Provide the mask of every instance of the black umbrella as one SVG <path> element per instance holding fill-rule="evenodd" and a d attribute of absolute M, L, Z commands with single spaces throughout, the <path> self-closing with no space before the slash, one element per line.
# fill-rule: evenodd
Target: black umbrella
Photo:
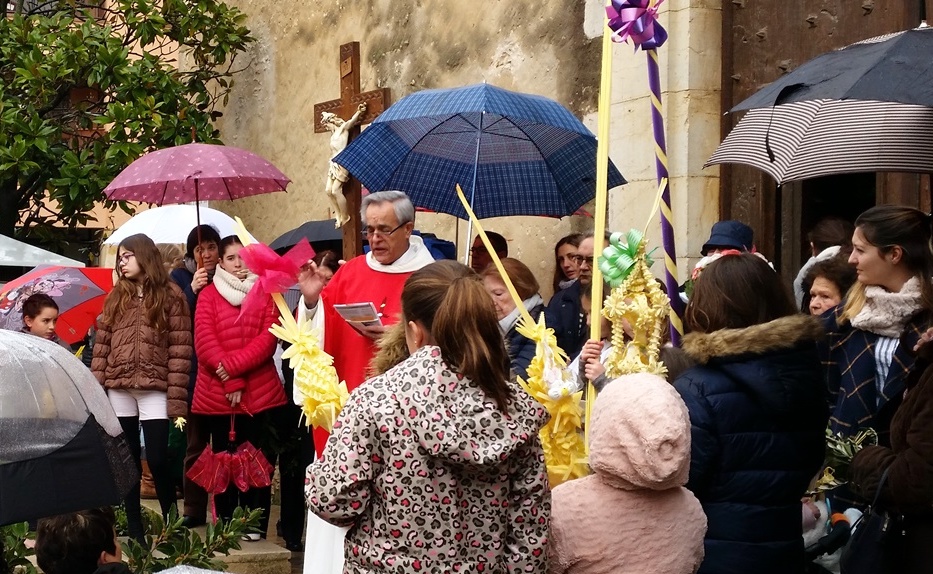
<path fill-rule="evenodd" d="M 0 525 L 13 523 L 105 505 L 118 504 L 139 479 L 134 460 L 124 439 L 119 422 L 103 389 L 88 369 L 68 351 L 55 343 L 29 334 L 0 330 L 0 473 Z"/>
<path fill-rule="evenodd" d="M 933 27 L 923 24 L 918 28 L 868 39 L 816 57 L 775 81 L 732 108 L 732 112 L 802 101 L 823 99 L 880 101 L 933 106 Z"/>
<path fill-rule="evenodd" d="M 273 241 L 270 246 L 273 250 L 286 249 L 295 245 L 305 237 L 318 252 L 324 249 L 334 249 L 339 251 L 342 244 L 342 230 L 335 227 L 335 219 L 328 220 L 314 220 L 306 222 L 300 226 L 284 233 Z M 336 248 L 330 245 L 326 246 L 317 245 L 324 242 L 336 242 Z"/>
<path fill-rule="evenodd" d="M 749 110 L 705 164 L 736 163 L 751 165 L 772 175 L 778 183 L 843 173 L 868 172 L 933 172 L 933 141 L 930 137 L 933 122 L 933 31 L 925 23 L 915 29 L 869 39 L 817 57 L 762 89 L 733 108 L 732 112 Z"/>

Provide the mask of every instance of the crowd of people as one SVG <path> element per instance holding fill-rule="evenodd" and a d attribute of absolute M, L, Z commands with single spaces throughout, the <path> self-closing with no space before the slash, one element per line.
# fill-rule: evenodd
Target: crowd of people
<path fill-rule="evenodd" d="M 603 364 L 610 349 L 608 321 L 590 315 L 594 259 L 606 242 L 590 233 L 567 235 L 554 248 L 553 294 L 547 304 L 530 267 L 509 255 L 507 239 L 488 233 L 502 272 L 478 237 L 471 250 L 473 268 L 451 261 L 435 261 L 414 231 L 415 208 L 402 192 L 385 191 L 365 196 L 360 213 L 369 251 L 338 266 L 336 254 L 322 253 L 301 268 L 296 316 L 313 324 L 351 394 L 331 433 L 303 431 L 289 368 L 276 366 L 277 343 L 269 329 L 279 318 L 270 298 L 245 309 L 242 303 L 257 281 L 240 258 L 240 242 L 207 226 L 192 230 L 184 257 L 162 252 L 144 235 L 129 236 L 117 249 L 117 281 L 94 333 L 91 369 L 105 388 L 137 461 L 141 458 L 139 427 L 163 514 L 175 503 L 175 486 L 168 453 L 170 418 L 187 417 L 185 469 L 207 448 L 217 452 L 250 440 L 282 471 L 282 535 L 291 550 L 300 550 L 305 511 L 345 531 L 345 553 L 333 559 L 306 552 L 305 572 L 515 572 L 804 573 L 809 568 L 802 535 L 809 506 L 801 503 L 824 467 L 827 428 L 844 438 L 871 427 L 879 444 L 862 448 L 851 462 L 849 482 L 826 495 L 833 510 L 874 507 L 895 522 L 897 552 L 885 552 L 885 572 L 926 572 L 933 557 L 933 369 L 933 252 L 931 216 L 911 208 L 884 205 L 870 209 L 853 222 L 824 219 L 807 235 L 813 252 L 791 289 L 755 247 L 752 228 L 733 220 L 715 224 L 688 289 L 674 295 L 687 298 L 683 346 L 663 349 L 669 380 L 648 375 L 607 380 Z M 503 270 L 533 320 L 542 317 L 569 358 L 572 377 L 597 384 L 589 463 L 595 475 L 553 488 L 553 505 L 539 432 L 548 417 L 515 380 L 526 375 L 536 345 L 517 331 L 520 310 L 507 290 Z M 252 538 L 266 537 L 270 489 L 230 490 L 214 497 L 217 517 L 228 520 L 237 504 L 264 509 L 263 523 Z M 57 310 L 53 300 L 33 295 L 24 307 L 24 330 L 51 339 Z M 186 479 L 183 512 L 187 526 L 207 520 L 207 493 Z M 39 545 L 62 549 L 67 516 L 40 521 Z M 378 322 L 347 322 L 334 306 L 368 301 L 378 310 Z M 126 500 L 130 536 L 141 537 L 138 488 Z M 97 566 L 120 554 L 102 533 Z M 285 436 L 297 446 L 286 452 L 269 438 Z M 306 538 L 334 535 L 309 525 Z M 601 338 L 589 339 L 592 321 L 600 321 Z M 40 552 L 40 563 L 57 564 L 62 560 Z"/>

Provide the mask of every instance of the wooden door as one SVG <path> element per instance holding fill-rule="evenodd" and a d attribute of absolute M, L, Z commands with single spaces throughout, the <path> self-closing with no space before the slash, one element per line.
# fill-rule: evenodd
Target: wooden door
<path fill-rule="evenodd" d="M 724 113 L 759 89 L 817 55 L 863 39 L 914 27 L 919 24 L 919 0 L 722 0 L 723 21 L 722 106 Z M 753 227 L 759 250 L 772 259 L 785 276 L 792 277 L 808 255 L 802 247 L 802 240 L 817 214 L 848 216 L 849 208 L 862 207 L 873 196 L 876 203 L 898 203 L 930 209 L 930 177 L 911 174 L 869 174 L 855 177 L 841 176 L 808 182 L 797 182 L 778 188 L 770 176 L 752 167 L 724 164 L 721 168 L 720 219 L 740 219 Z M 726 114 L 722 119 L 721 132 L 723 139 L 740 118 L 742 114 Z M 858 189 L 857 200 L 853 201 L 852 189 Z M 833 205 L 846 208 L 834 213 Z"/>

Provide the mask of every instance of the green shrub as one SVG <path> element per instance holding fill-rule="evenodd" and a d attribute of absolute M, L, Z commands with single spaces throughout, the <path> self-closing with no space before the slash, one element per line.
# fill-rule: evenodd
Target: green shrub
<path fill-rule="evenodd" d="M 224 563 L 216 558 L 217 554 L 228 555 L 231 549 L 239 549 L 241 537 L 246 533 L 257 531 L 262 510 L 236 508 L 230 521 L 207 525 L 206 536 L 202 539 L 199 533 L 182 526 L 182 520 L 173 506 L 167 521 L 163 522 L 161 515 L 144 508 L 143 521 L 147 531 L 144 545 L 131 538 L 122 543 L 124 559 L 135 574 L 148 574 L 161 571 L 178 565 L 185 565 L 214 570 L 224 570 Z M 35 533 L 30 531 L 26 522 L 0 527 L 0 573 L 37 574 L 37 569 L 28 558 L 36 553 L 25 545 L 27 539 L 35 540 Z M 125 532 L 126 518 L 122 508 L 117 508 L 117 530 Z"/>

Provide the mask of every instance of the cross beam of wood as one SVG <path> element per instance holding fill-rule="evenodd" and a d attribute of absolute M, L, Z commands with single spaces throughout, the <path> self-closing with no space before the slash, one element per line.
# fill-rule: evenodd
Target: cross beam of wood
<path fill-rule="evenodd" d="M 331 112 L 346 121 L 356 112 L 360 103 L 367 103 L 367 110 L 358 125 L 370 123 L 388 107 L 390 99 L 389 88 L 382 88 L 360 93 L 360 45 L 358 41 L 340 45 L 340 98 L 320 103 L 314 105 L 314 133 L 328 132 L 327 128 L 321 123 L 321 112 Z M 352 175 L 342 188 L 347 204 L 347 211 L 352 218 L 343 227 L 343 259 L 348 260 L 362 253 L 361 221 L 358 216 L 361 204 L 361 183 Z M 350 142 L 361 132 L 358 126 L 349 131 Z"/>

